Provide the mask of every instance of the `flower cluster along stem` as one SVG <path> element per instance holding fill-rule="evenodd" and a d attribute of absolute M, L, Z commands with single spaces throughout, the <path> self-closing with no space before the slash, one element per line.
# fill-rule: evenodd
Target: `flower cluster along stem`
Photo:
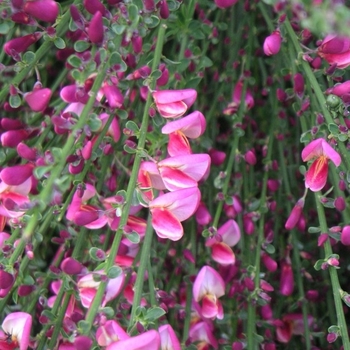
<path fill-rule="evenodd" d="M 266 168 L 261 186 L 260 206 L 259 209 L 260 212 L 259 225 L 255 244 L 254 257 L 255 255 L 254 270 L 254 282 L 255 290 L 254 294 L 250 296 L 248 300 L 248 319 L 249 321 L 247 325 L 247 348 L 250 350 L 255 350 L 257 347 L 257 340 L 255 335 L 256 331 L 256 305 L 257 297 L 255 294 L 260 288 L 260 272 L 261 268 L 260 264 L 261 260 L 261 248 L 264 238 L 264 232 L 266 205 L 267 183 L 269 175 L 269 172 Z M 267 167 L 271 163 L 272 159 L 275 126 L 277 117 L 275 115 L 271 122 L 270 130 L 268 136 L 267 154 L 264 160 Z"/>
<path fill-rule="evenodd" d="M 309 350 L 311 349 L 310 331 L 308 321 L 308 306 L 305 299 L 305 295 L 304 286 L 301 270 L 300 252 L 298 239 L 297 238 L 297 232 L 294 228 L 291 232 L 291 240 L 293 248 L 292 251 L 293 267 L 294 265 L 296 271 L 295 276 L 297 284 L 299 296 L 301 303 L 301 307 L 303 316 L 304 336 L 306 349 Z M 285 194 L 287 198 L 292 195 L 286 167 L 283 154 L 284 148 L 283 142 L 278 143 L 279 158 L 282 175 L 282 180 L 285 190 Z M 291 212 L 292 208 L 291 202 L 287 201 L 286 207 L 288 212 Z"/>
<path fill-rule="evenodd" d="M 336 267 L 329 266 L 329 272 L 331 280 L 332 285 L 333 295 L 337 318 L 338 324 L 340 330 L 340 334 L 342 338 L 342 343 L 345 350 L 350 350 L 350 345 L 349 338 L 348 329 L 344 314 L 343 303 L 341 297 L 340 291 L 342 290 L 340 285 Z M 328 229 L 325 215 L 324 208 L 321 202 L 322 192 L 317 192 L 319 193 L 315 193 L 315 199 L 318 216 L 320 224 L 321 232 L 328 232 Z M 333 254 L 331 244 L 328 238 L 324 244 L 324 250 L 326 258 Z"/>
<path fill-rule="evenodd" d="M 128 185 L 126 195 L 125 204 L 123 208 L 119 227 L 114 238 L 106 264 L 106 273 L 114 264 L 114 262 L 118 249 L 123 233 L 123 228 L 127 221 L 131 204 L 132 197 L 134 192 L 141 160 L 140 155 L 136 153 L 133 166 Z M 86 334 L 91 329 L 94 319 L 97 313 L 102 300 L 107 283 L 105 282 L 101 282 L 93 302 L 87 314 L 86 318 L 87 326 L 85 330 Z M 144 149 L 146 139 L 149 117 L 149 111 L 152 101 L 151 93 L 149 91 L 146 102 L 140 130 L 140 134 L 138 142 L 138 149 Z M 152 67 L 152 71 L 156 70 L 160 61 L 164 38 L 166 29 L 165 25 L 161 23 L 159 27 L 157 41 Z M 150 89 L 153 90 L 155 86 L 155 80 L 151 84 Z"/>

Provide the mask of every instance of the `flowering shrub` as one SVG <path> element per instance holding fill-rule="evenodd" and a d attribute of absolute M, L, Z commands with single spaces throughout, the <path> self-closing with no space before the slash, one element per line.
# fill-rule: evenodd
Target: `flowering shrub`
<path fill-rule="evenodd" d="M 350 242 L 350 211 L 349 204 L 350 165 L 349 144 L 350 58 L 349 7 L 340 1 L 150 0 L 67 0 L 1 0 L 0 40 L 3 49 L 0 55 L 0 350 L 25 349 L 119 349 L 124 350 L 237 349 L 350 349 L 347 321 L 350 302 L 347 253 Z"/>

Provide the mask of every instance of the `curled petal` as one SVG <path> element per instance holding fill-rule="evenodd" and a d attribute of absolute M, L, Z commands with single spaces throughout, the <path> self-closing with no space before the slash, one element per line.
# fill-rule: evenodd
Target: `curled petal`
<path fill-rule="evenodd" d="M 107 350 L 159 350 L 160 346 L 160 337 L 157 331 L 151 330 L 137 336 L 126 339 L 120 340 L 111 344 L 107 348 Z"/>
<path fill-rule="evenodd" d="M 325 156 L 321 156 L 315 160 L 305 175 L 305 186 L 306 188 L 310 188 L 310 190 L 316 192 L 322 189 L 325 185 L 327 181 L 328 171 L 328 160 Z"/>
<path fill-rule="evenodd" d="M 152 225 L 157 234 L 161 238 L 167 238 L 171 240 L 176 241 L 182 238 L 183 234 L 183 228 L 181 223 L 170 211 L 159 208 L 154 208 L 152 211 Z"/>
<path fill-rule="evenodd" d="M 226 243 L 222 242 L 216 242 L 218 243 L 214 243 L 211 247 L 213 260 L 224 266 L 229 265 L 234 265 L 235 263 L 235 255 L 232 250 Z"/>

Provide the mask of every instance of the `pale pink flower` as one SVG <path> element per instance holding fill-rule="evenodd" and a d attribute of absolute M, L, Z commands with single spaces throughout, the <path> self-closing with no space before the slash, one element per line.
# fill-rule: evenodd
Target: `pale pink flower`
<path fill-rule="evenodd" d="M 116 321 L 112 320 L 108 320 L 107 322 L 99 327 L 96 332 L 96 340 L 99 346 L 103 346 L 104 347 L 109 345 L 120 340 L 122 340 L 130 338 L 130 337 L 124 330 Z"/>
<path fill-rule="evenodd" d="M 114 342 L 109 345 L 106 350 L 159 350 L 160 344 L 160 337 L 157 331 L 153 330 L 150 330 L 137 336 L 132 337 Z"/>
<path fill-rule="evenodd" d="M 168 324 L 164 325 L 159 328 L 159 332 L 161 344 L 160 349 L 163 350 L 181 350 L 181 346 L 179 341 L 172 327 Z"/>
<path fill-rule="evenodd" d="M 219 298 L 225 294 L 225 285 L 224 281 L 220 275 L 212 268 L 208 266 L 204 266 L 200 271 L 197 276 L 193 286 L 193 295 L 194 299 L 197 303 L 201 303 L 201 313 L 204 318 L 213 319 L 215 318 L 222 319 L 224 315 L 222 305 Z"/>
<path fill-rule="evenodd" d="M 17 346 L 20 350 L 24 350 L 28 349 L 30 337 L 31 328 L 32 324 L 32 317 L 30 314 L 23 312 L 13 312 L 6 316 L 2 323 L 2 329 L 4 333 L 1 337 L 0 343 L 0 347 L 6 349 L 9 344 Z M 8 340 L 2 340 L 7 338 L 8 335 Z"/>
<path fill-rule="evenodd" d="M 212 330 L 207 322 L 200 322 L 190 326 L 189 336 L 192 343 L 198 342 L 200 345 L 199 349 L 208 349 L 210 345 L 215 349 L 218 349 L 218 343 L 216 339 L 213 334 Z"/>
<path fill-rule="evenodd" d="M 188 109 L 192 106 L 197 96 L 197 92 L 193 89 L 187 89 L 183 90 L 162 90 L 153 92 L 152 94 L 159 113 L 165 118 L 176 118 L 180 117 L 185 114 Z"/>

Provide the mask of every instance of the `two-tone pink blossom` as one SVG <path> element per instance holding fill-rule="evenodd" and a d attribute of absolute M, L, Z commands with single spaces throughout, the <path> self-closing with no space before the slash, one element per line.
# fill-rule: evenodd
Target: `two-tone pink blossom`
<path fill-rule="evenodd" d="M 84 226 L 90 229 L 98 229 L 104 226 L 107 222 L 107 218 L 104 214 L 104 210 L 102 210 L 98 207 L 94 205 L 86 204 L 90 199 L 96 195 L 96 189 L 90 184 L 85 184 L 86 187 L 82 196 L 81 195 L 81 191 L 78 189 L 73 196 L 71 203 L 67 209 L 66 218 L 71 221 L 80 226 Z"/>
<path fill-rule="evenodd" d="M 165 118 L 176 118 L 180 117 L 186 113 L 188 109 L 192 106 L 196 99 L 197 95 L 196 90 L 192 89 L 186 89 L 184 90 L 162 90 L 153 92 L 152 95 L 156 105 L 157 109 L 161 116 Z"/>
<path fill-rule="evenodd" d="M 241 238 L 241 234 L 240 229 L 236 221 L 231 219 L 225 223 L 218 229 L 215 237 L 209 238 L 206 242 L 206 246 L 210 247 L 213 260 L 217 262 L 222 265 L 231 265 L 235 264 L 235 255 L 231 248 L 237 244 Z M 221 238 L 218 241 L 217 237 Z"/>
<path fill-rule="evenodd" d="M 197 209 L 199 204 L 201 195 L 199 189 L 196 187 L 192 187 L 171 192 L 161 195 L 149 203 L 149 208 L 152 215 L 152 225 L 158 236 L 162 238 L 167 238 L 174 241 L 181 239 L 184 233 L 181 222 L 192 216 Z"/>
<path fill-rule="evenodd" d="M 220 275 L 213 268 L 209 266 L 203 266 L 199 272 L 193 285 L 193 295 L 195 302 L 200 303 L 201 309 L 201 313 L 204 318 L 211 319 L 216 319 L 214 318 L 222 319 L 224 315 L 222 305 L 219 298 L 225 294 L 225 285 L 224 281 Z"/>
<path fill-rule="evenodd" d="M 199 137 L 204 133 L 206 126 L 206 122 L 204 117 L 202 113 L 198 111 L 195 111 L 190 114 L 180 119 L 173 121 L 167 123 L 162 129 L 162 134 L 169 134 L 169 140 L 167 148 L 169 155 L 172 156 L 190 154 L 192 153 L 190 145 L 188 139 L 195 139 Z"/>
<path fill-rule="evenodd" d="M 127 350 L 125 349 L 132 350 L 159 350 L 160 346 L 160 337 L 158 332 L 154 330 L 150 330 L 146 332 L 136 336 L 114 342 L 107 346 L 106 350 Z"/>
<path fill-rule="evenodd" d="M 1 349 L 10 349 L 19 348 L 19 350 L 27 350 L 29 345 L 31 328 L 32 326 L 32 317 L 30 314 L 23 312 L 13 312 L 6 316 L 1 325 L 2 329 L 0 333 L 0 345 Z"/>
<path fill-rule="evenodd" d="M 159 328 L 159 332 L 161 344 L 160 349 L 163 350 L 181 350 L 181 346 L 179 341 L 172 327 L 168 324 L 167 324 L 160 327 Z"/>
<path fill-rule="evenodd" d="M 104 276 L 102 271 L 95 271 L 92 273 L 90 273 L 84 276 L 78 281 L 77 285 L 81 302 L 85 308 L 89 308 L 91 305 L 94 299 L 98 289 L 101 282 L 94 279 L 94 275 L 101 278 L 107 278 L 107 276 Z M 125 279 L 125 274 L 121 273 L 118 277 L 109 279 L 107 285 L 105 293 L 102 302 L 102 308 L 110 301 L 117 297 L 121 291 L 124 285 Z"/>
<path fill-rule="evenodd" d="M 195 187 L 201 179 L 207 175 L 210 167 L 210 158 L 208 154 L 192 154 L 188 155 L 184 155 L 167 158 L 157 163 L 160 175 L 164 184 L 169 191 L 175 191 L 179 189 L 186 188 Z"/>
<path fill-rule="evenodd" d="M 322 138 L 318 138 L 307 145 L 303 150 L 301 155 L 304 162 L 314 159 L 313 163 L 308 170 L 305 175 L 305 187 L 315 192 L 321 190 L 325 185 L 327 181 L 328 171 L 328 161 L 331 160 L 337 168 L 341 162 L 341 158 L 339 154 Z"/>
<path fill-rule="evenodd" d="M 328 35 L 321 43 L 317 51 L 318 55 L 326 60 L 329 64 L 334 65 L 338 68 L 342 69 L 348 67 L 350 64 L 350 38 L 348 37 L 333 35 Z"/>
<path fill-rule="evenodd" d="M 209 349 L 211 345 L 214 349 L 218 349 L 218 343 L 213 333 L 213 330 L 211 326 L 206 322 L 198 322 L 197 324 L 191 325 L 189 333 L 189 338 L 192 343 L 197 343 L 197 349 Z"/>
<path fill-rule="evenodd" d="M 125 331 L 116 321 L 112 320 L 108 320 L 107 322 L 99 327 L 96 332 L 96 340 L 99 346 L 103 346 L 104 347 L 109 345 L 120 340 L 122 340 L 130 338 L 130 337 Z"/>

